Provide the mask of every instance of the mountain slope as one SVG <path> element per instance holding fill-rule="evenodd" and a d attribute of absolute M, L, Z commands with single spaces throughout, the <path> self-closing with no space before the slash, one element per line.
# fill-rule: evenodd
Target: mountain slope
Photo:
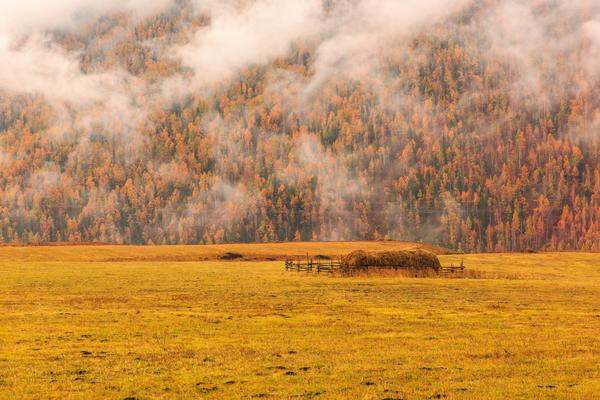
<path fill-rule="evenodd" d="M 270 1 L 249 2 L 224 10 L 207 6 L 210 2 L 178 2 L 149 15 L 132 14 L 130 10 L 103 10 L 104 14 L 71 26 L 45 27 L 43 39 L 28 31 L 0 50 L 7 54 L 9 78 L 0 80 L 0 237 L 5 242 L 93 241 L 138 244 L 174 244 L 271 241 L 376 239 L 421 240 L 450 248 L 472 251 L 540 249 L 600 249 L 600 105 L 597 98 L 600 74 L 591 60 L 600 52 L 599 5 L 563 2 L 445 2 L 454 5 L 443 15 L 365 0 L 352 2 L 305 2 L 287 1 L 282 11 Z M 44 74 L 38 74 L 35 65 L 43 65 Z"/>

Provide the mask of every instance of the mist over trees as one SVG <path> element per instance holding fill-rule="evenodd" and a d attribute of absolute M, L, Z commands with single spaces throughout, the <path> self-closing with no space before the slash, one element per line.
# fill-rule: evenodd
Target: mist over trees
<path fill-rule="evenodd" d="M 420 240 L 467 251 L 566 249 L 600 250 L 600 4 L 594 1 L 340 0 L 118 1 L 53 1 L 0 2 L 0 241 L 35 243 L 58 241 L 173 244 L 303 240 L 382 239 Z"/>

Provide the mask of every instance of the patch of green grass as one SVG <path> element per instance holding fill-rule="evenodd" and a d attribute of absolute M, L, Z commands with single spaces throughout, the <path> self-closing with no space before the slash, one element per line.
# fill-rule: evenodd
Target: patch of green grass
<path fill-rule="evenodd" d="M 563 254 L 501 254 L 464 256 L 467 268 L 485 272 L 491 279 L 344 278 L 284 272 L 281 262 L 84 261 L 89 247 L 69 248 L 63 262 L 0 257 L 0 399 L 116 399 L 261 398 L 438 399 L 504 399 L 509 398 L 592 399 L 600 396 L 600 255 L 579 253 Z M 444 264 L 459 263 L 462 256 L 441 256 Z"/>

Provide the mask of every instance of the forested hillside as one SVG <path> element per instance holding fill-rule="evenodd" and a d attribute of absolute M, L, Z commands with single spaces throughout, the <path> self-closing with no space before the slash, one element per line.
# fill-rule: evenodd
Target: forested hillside
<path fill-rule="evenodd" d="M 164 1 L 152 11 L 112 7 L 72 24 L 71 9 L 66 14 L 69 20 L 44 27 L 27 19 L 0 32 L 0 161 L 0 242 L 98 242 L 171 244 L 311 240 L 391 239 L 424 241 L 466 251 L 503 251 L 533 249 L 600 249 L 600 6 L 594 1 L 422 1 L 398 10 L 395 1 L 246 1 L 216 2 Z M 440 14 L 423 8 L 448 10 Z"/>

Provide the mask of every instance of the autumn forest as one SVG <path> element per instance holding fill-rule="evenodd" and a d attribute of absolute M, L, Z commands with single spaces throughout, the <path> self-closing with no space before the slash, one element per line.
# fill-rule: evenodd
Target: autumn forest
<path fill-rule="evenodd" d="M 444 12 L 424 11 L 410 20 L 398 19 L 404 11 L 376 10 L 396 2 L 332 1 L 234 1 L 226 8 L 207 2 L 183 0 L 162 5 L 147 13 L 115 7 L 67 25 L 63 20 L 43 28 L 25 19 L 22 27 L 0 30 L 0 184 L 0 243 L 92 242 L 142 244 L 176 244 L 285 241 L 391 239 L 429 242 L 461 251 L 600 250 L 600 57 L 600 7 L 591 1 L 457 1 Z M 434 10 L 440 1 L 428 0 Z"/>

